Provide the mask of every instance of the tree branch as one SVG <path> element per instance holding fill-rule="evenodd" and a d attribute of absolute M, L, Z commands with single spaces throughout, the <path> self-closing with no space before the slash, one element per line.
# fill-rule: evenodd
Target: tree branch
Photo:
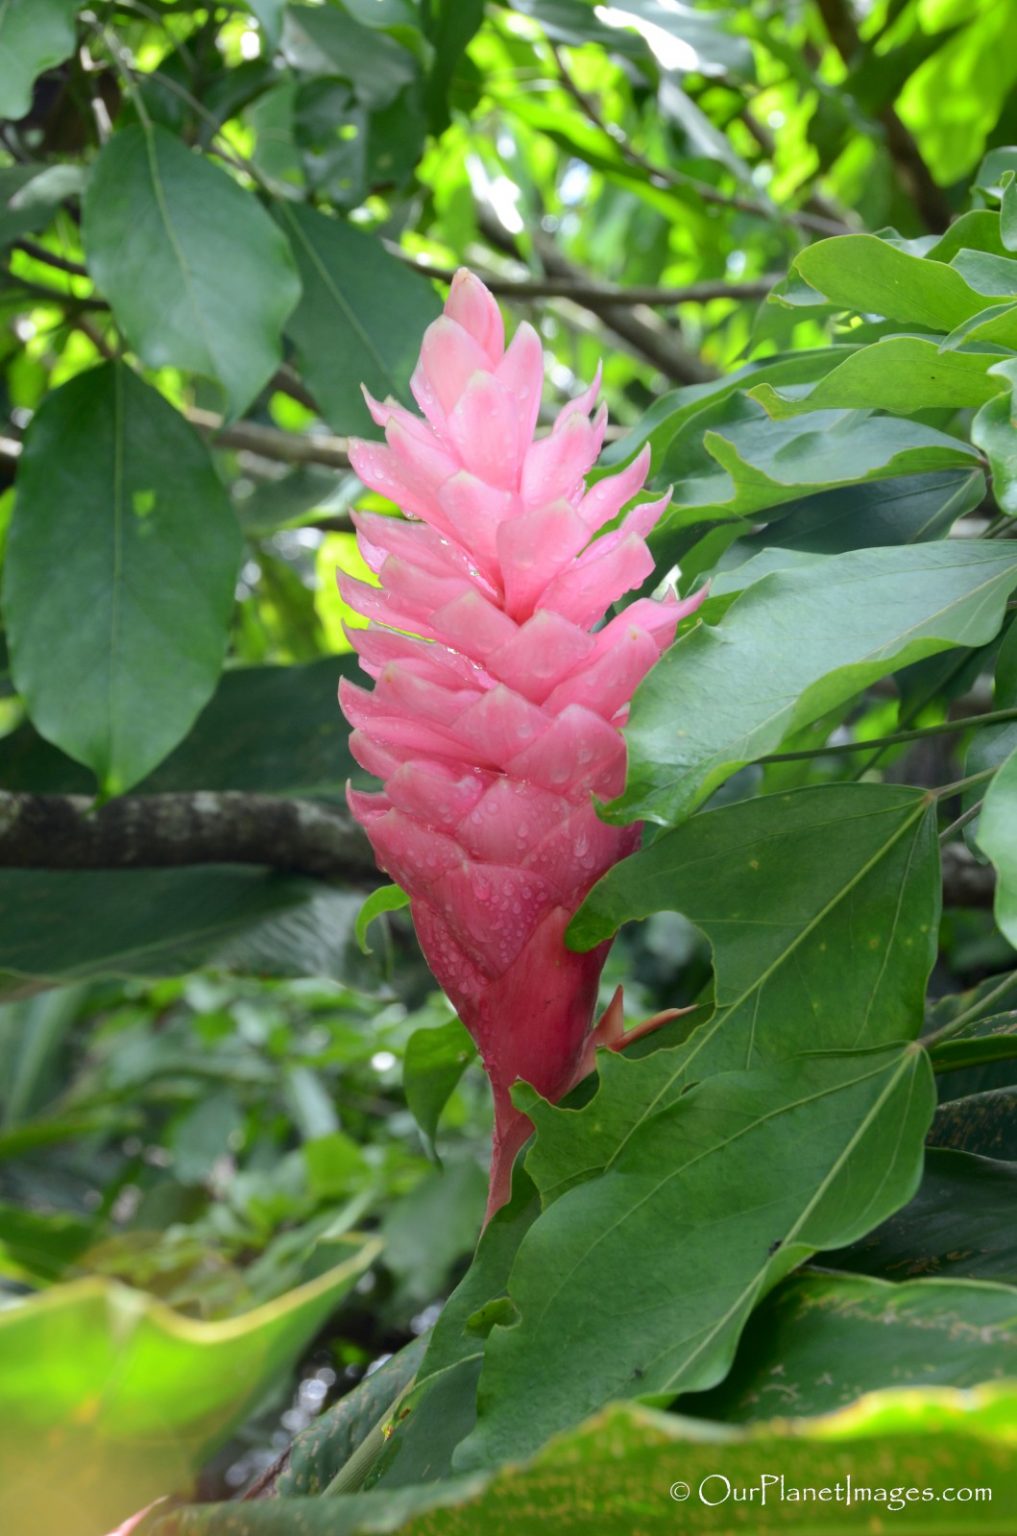
<path fill-rule="evenodd" d="M 913 137 L 890 102 L 878 114 L 886 135 L 886 143 L 900 182 L 928 228 L 941 233 L 950 223 L 953 215 L 947 196 L 934 180 Z M 817 5 L 829 38 L 849 71 L 858 69 L 863 48 L 849 0 L 817 0 Z"/>
<path fill-rule="evenodd" d="M 213 446 L 248 452 L 267 459 L 293 465 L 319 465 L 339 471 L 348 471 L 351 467 L 345 439 L 327 435 L 301 435 L 246 421 L 224 427 L 218 413 L 193 408 L 182 413 L 203 434 L 214 438 Z M 22 451 L 22 444 L 15 438 L 0 435 L 0 461 L 16 463 Z"/>
<path fill-rule="evenodd" d="M 664 308 L 686 303 L 704 303 L 719 299 L 764 299 L 783 274 L 777 274 L 740 282 L 713 280 L 674 286 L 637 285 L 623 286 L 563 278 L 519 279 L 479 273 L 491 293 L 513 300 L 536 298 L 563 298 L 587 307 L 607 304 Z M 391 244 L 389 250 L 422 276 L 444 283 L 451 282 L 456 270 L 417 261 Z"/>
<path fill-rule="evenodd" d="M 92 799 L 82 796 L 38 795 L 0 791 L 0 867 L 71 870 L 182 866 L 210 863 L 254 864 L 324 879 L 342 879 L 362 884 L 377 884 L 380 878 L 366 837 L 345 809 L 310 800 L 236 792 L 202 792 L 128 796 L 111 800 L 96 809 Z"/>

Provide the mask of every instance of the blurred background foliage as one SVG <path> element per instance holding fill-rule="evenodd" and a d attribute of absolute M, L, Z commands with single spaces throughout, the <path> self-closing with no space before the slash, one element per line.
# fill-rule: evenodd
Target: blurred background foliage
<path fill-rule="evenodd" d="M 135 1288 L 209 1324 L 288 1300 L 348 1263 L 351 1243 L 382 1238 L 330 1321 L 314 1315 L 252 1397 L 241 1390 L 197 1439 L 210 1495 L 241 1487 L 331 1399 L 429 1324 L 468 1261 L 483 1208 L 489 1109 L 467 1039 L 431 986 L 403 914 L 379 916 L 360 949 L 354 919 L 379 877 L 341 806 L 351 762 L 334 686 L 352 666 L 334 567 L 364 576 L 348 519 L 352 504 L 393 511 L 349 472 L 346 438 L 373 432 L 359 389 L 403 395 L 420 339 L 457 264 L 469 263 L 545 342 L 545 421 L 603 364 L 614 458 L 651 435 L 658 478 L 692 481 L 731 374 L 806 389 L 850 346 L 892 331 L 892 310 L 850 315 L 784 276 L 802 253 L 830 236 L 891 229 L 919 256 L 962 214 L 996 207 L 1012 175 L 1017 134 L 1017 10 L 1005 0 L 800 0 L 721 5 L 673 0 L 343 0 L 201 4 L 193 0 L 9 0 L 0 9 L 0 554 L 4 555 L 0 698 L 0 1288 L 9 1302 L 99 1278 Z M 866 695 L 850 722 L 856 738 L 991 708 L 989 648 L 919 665 Z M 605 977 L 605 999 L 623 977 L 632 1016 L 695 1000 L 710 975 L 704 941 L 681 917 L 662 913 L 619 941 Z M 935 991 L 955 994 L 1014 964 L 977 868 L 949 896 Z M 731 567 L 768 540 L 747 522 L 718 535 L 708 515 L 666 528 L 657 553 L 691 583 L 719 559 Z M 935 485 L 932 463 L 913 464 L 916 520 L 996 517 L 980 472 L 961 456 Z M 886 777 L 934 784 L 961 771 L 964 735 L 882 755 Z M 849 772 L 842 758 L 748 768 L 725 794 L 824 782 Z M 976 396 L 899 411 L 964 443 Z M 35 1388 L 58 1408 L 77 1392 L 37 1354 Z M 819 743 L 846 718 L 840 708 L 795 742 Z"/>

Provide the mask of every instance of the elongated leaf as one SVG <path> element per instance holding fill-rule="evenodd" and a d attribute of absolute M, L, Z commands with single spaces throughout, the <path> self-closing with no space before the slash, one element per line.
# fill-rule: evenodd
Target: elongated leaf
<path fill-rule="evenodd" d="M 464 1470 L 526 1455 L 612 1398 L 651 1395 L 661 1398 L 712 1386 L 727 1373 L 741 1329 L 758 1300 L 814 1249 L 858 1237 L 909 1198 L 920 1178 L 921 1144 L 932 1110 L 932 1080 L 926 1059 L 912 1048 L 891 1047 L 871 1052 L 806 1057 L 749 1072 L 719 1074 L 696 1084 L 673 1106 L 641 1121 L 602 1174 L 566 1192 L 544 1211 L 524 1237 L 508 1282 L 517 1320 L 493 1329 L 487 1341 L 478 1399 L 478 1425 L 455 1459 Z M 640 1304 L 633 1308 L 630 1281 L 634 1254 L 639 1256 Z M 668 1091 L 665 1065 L 659 1089 Z"/>
<path fill-rule="evenodd" d="M 119 131 L 105 145 L 93 167 L 84 204 L 83 232 L 89 268 L 136 351 L 151 368 L 170 365 L 205 375 L 222 385 L 229 415 L 239 415 L 273 374 L 281 357 L 280 331 L 301 290 L 287 242 L 251 193 L 159 125 L 137 125 Z"/>
<path fill-rule="evenodd" d="M 750 515 L 817 491 L 899 475 L 930 472 L 955 466 L 975 468 L 970 449 L 959 441 L 915 422 L 858 411 L 818 411 L 802 418 L 774 421 L 754 399 L 741 395 L 724 398 L 691 417 L 671 441 L 664 458 L 660 480 L 674 482 L 673 506 L 660 525 L 660 532 L 711 519 Z"/>
<path fill-rule="evenodd" d="M 957 519 L 979 506 L 985 494 L 985 481 L 981 471 L 971 470 L 897 478 L 823 492 L 784 507 L 778 519 L 757 533 L 738 540 L 723 563 L 727 566 L 766 547 L 799 550 L 806 553 L 835 554 L 855 549 L 924 542 L 944 537 Z"/>
<path fill-rule="evenodd" d="M 356 673 L 356 658 L 348 656 L 325 657 L 305 665 L 232 668 L 223 673 L 215 693 L 184 740 L 137 787 L 137 793 L 209 790 L 247 790 L 265 793 L 342 797 L 347 779 L 362 780 L 363 774 L 348 752 L 348 729 L 335 701 L 338 678 Z M 44 741 L 27 722 L 0 741 L 0 781 L 6 789 L 42 793 L 87 793 L 93 784 L 87 771 Z"/>
<path fill-rule="evenodd" d="M 78 8 L 77 0 L 4 0 L 0 7 L 0 119 L 18 119 L 28 112 L 32 102 L 32 88 L 38 75 L 67 58 L 74 50 L 75 36 L 74 16 Z"/>
<path fill-rule="evenodd" d="M 908 1205 L 854 1245 L 821 1255 L 819 1263 L 840 1270 L 851 1270 L 899 1281 L 922 1276 L 1000 1280 L 1017 1285 L 1017 1229 L 1011 1219 L 1017 1194 L 1017 1165 L 957 1151 L 934 1149 L 927 1152 L 922 1186 Z"/>
<path fill-rule="evenodd" d="M 863 313 L 878 314 L 903 323 L 915 323 L 939 332 L 949 332 L 972 315 L 988 307 L 989 299 L 970 285 L 953 266 L 911 254 L 872 234 L 857 234 L 819 241 L 798 254 L 793 269 L 830 302 Z"/>
<path fill-rule="evenodd" d="M 1017 1058 L 1017 1014 L 1009 1013 L 974 1023 L 956 1037 L 944 1040 L 930 1047 L 930 1058 L 936 1071 L 946 1073 Z"/>
<path fill-rule="evenodd" d="M 794 1417 L 837 1411 L 865 1393 L 887 1388 L 967 1387 L 1017 1374 L 1017 1289 L 1006 1285 L 928 1279 L 893 1285 L 872 1279 L 806 1272 L 780 1286 L 755 1313 L 744 1334 L 731 1374 L 711 1393 L 691 1395 L 679 1404 L 680 1411 L 726 1422 L 752 1422 L 783 1415 Z"/>
<path fill-rule="evenodd" d="M 418 66 L 414 55 L 385 33 L 361 24 L 338 8 L 291 4 L 286 7 L 282 44 L 282 50 L 289 63 L 302 72 L 313 75 L 338 76 L 355 82 L 362 96 L 374 106 L 389 105 L 403 87 L 416 77 Z"/>
<path fill-rule="evenodd" d="M 881 409 L 909 415 L 921 409 L 981 406 L 1000 392 L 1001 383 L 988 374 L 993 354 L 954 351 L 941 352 L 936 342 L 916 337 L 893 337 L 859 350 L 813 386 L 791 386 L 779 390 L 762 383 L 751 392 L 773 418 L 780 419 L 816 409 L 833 408 Z"/>
<path fill-rule="evenodd" d="M 171 1488 L 186 1489 L 205 1459 L 256 1406 L 260 1396 L 286 1372 L 334 1308 L 379 1253 L 380 1243 L 352 1243 L 349 1259 L 322 1277 L 235 1320 L 201 1323 L 175 1313 L 156 1299 L 104 1280 L 89 1279 L 62 1286 L 37 1299 L 6 1309 L 0 1316 L 0 1351 L 5 1362 L 0 1392 L 0 1516 L 4 1529 L 61 1531 L 61 1536 L 92 1536 Z"/>
<path fill-rule="evenodd" d="M 277 1481 L 276 1490 L 279 1497 L 286 1498 L 322 1494 L 372 1428 L 380 1421 L 416 1373 L 429 1340 L 425 1335 L 413 1340 L 365 1378 L 295 1439 L 287 1455 L 286 1464 Z"/>
<path fill-rule="evenodd" d="M 1009 1426 L 1017 1409 L 1013 1386 L 998 1384 L 967 1391 L 944 1389 L 880 1393 L 816 1423 L 781 1419 L 742 1429 L 627 1405 L 614 1406 L 554 1442 L 527 1465 L 402 1493 L 357 1495 L 327 1500 L 263 1501 L 188 1509 L 151 1517 L 137 1536 L 303 1536 L 359 1536 L 388 1529 L 404 1536 L 529 1536 L 536 1528 L 553 1536 L 573 1536 L 579 1508 L 590 1536 L 671 1536 L 685 1530 L 724 1536 L 743 1525 L 757 1536 L 804 1535 L 871 1536 L 877 1524 L 914 1536 L 1009 1535 L 1017 1518 L 1017 1491 Z M 963 1506 L 965 1527 L 958 1526 L 958 1488 L 972 1491 Z M 934 1498 L 911 1500 L 905 1495 L 914 1484 L 919 1495 L 927 1486 Z M 738 1519 L 755 1489 L 750 1525 Z"/>
<path fill-rule="evenodd" d="M 1008 1087 L 988 1090 L 952 1100 L 939 1106 L 929 1134 L 929 1145 L 971 1153 L 999 1161 L 1014 1161 L 1017 1157 L 1017 1088 Z"/>
<path fill-rule="evenodd" d="M 181 974 L 210 962 L 254 974 L 355 976 L 353 924 L 363 896 L 250 866 L 205 865 L 192 868 L 108 871 L 0 870 L 0 907 L 6 915 L 0 935 L 0 993 L 30 992 L 41 985 L 100 976 L 161 976 Z"/>
<path fill-rule="evenodd" d="M 1017 748 L 1014 748 L 990 782 L 980 816 L 977 836 L 979 845 L 996 867 L 998 876 L 995 903 L 996 920 L 1001 930 L 1011 942 L 1017 945 Z"/>
<path fill-rule="evenodd" d="M 675 820 L 689 813 L 736 767 L 776 748 L 786 734 L 811 722 L 890 671 L 951 646 L 977 646 L 990 641 L 1000 626 L 1008 593 L 1017 585 L 1017 556 L 986 545 L 930 544 L 858 551 L 825 558 L 784 556 L 788 568 L 774 571 L 748 587 L 715 627 L 701 623 L 672 646 L 636 692 L 628 727 L 629 777 L 625 792 L 608 809 L 612 820 Z"/>
<path fill-rule="evenodd" d="M 303 375 L 331 426 L 338 432 L 376 434 L 361 394 L 361 383 L 380 399 L 390 394 L 407 400 L 408 381 L 418 354 L 422 330 L 439 314 L 440 303 L 428 283 L 386 252 L 374 237 L 307 207 L 279 207 L 278 216 L 291 241 L 303 285 L 303 296 L 286 327 L 300 354 Z"/>
<path fill-rule="evenodd" d="M 198 435 L 165 400 L 121 364 L 107 364 L 73 379 L 48 398 L 32 422 L 19 471 L 18 495 L 8 534 L 3 596 L 13 676 L 38 732 L 93 771 L 106 792 L 121 793 L 146 775 L 180 741 L 215 688 L 222 665 L 242 543 L 235 517 Z"/>

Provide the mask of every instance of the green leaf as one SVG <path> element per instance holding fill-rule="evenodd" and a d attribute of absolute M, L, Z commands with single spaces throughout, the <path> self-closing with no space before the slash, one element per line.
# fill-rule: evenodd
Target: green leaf
<path fill-rule="evenodd" d="M 1017 945 L 1017 747 L 1015 747 L 990 782 L 979 818 L 977 837 L 979 847 L 993 861 L 998 875 L 995 902 L 996 919 L 1001 931 L 1013 944 Z"/>
<path fill-rule="evenodd" d="M 876 417 L 860 411 L 825 411 L 783 421 L 773 421 L 758 403 L 743 395 L 728 397 L 694 415 L 673 438 L 664 457 L 661 479 L 674 481 L 673 505 L 659 525 L 659 533 L 715 518 L 744 517 L 813 492 L 893 476 L 962 467 L 973 468 L 975 455 L 965 444 L 923 425 L 894 417 Z"/>
<path fill-rule="evenodd" d="M 803 1049 L 831 1050 L 876 1045 L 916 1035 L 921 1024 L 926 982 L 936 954 L 939 890 L 934 808 L 917 789 L 876 785 L 819 786 L 753 799 L 701 813 L 616 866 L 595 886 L 567 932 L 570 944 L 587 950 L 610 936 L 620 923 L 659 910 L 679 910 L 703 932 L 714 950 L 714 1012 L 677 1047 L 639 1059 L 605 1053 L 599 1062 L 602 1083 L 610 1089 L 567 1118 L 548 1111 L 540 1099 L 527 1106 L 541 1134 L 526 1163 L 548 1198 L 553 1175 L 565 1187 L 604 1164 L 614 1143 L 629 1132 L 642 1103 L 648 1097 L 657 1108 L 675 1101 L 691 1081 L 712 1072 L 776 1061 Z M 666 1056 L 669 1083 L 660 1104 L 645 1085 L 660 1082 L 663 1065 Z"/>
<path fill-rule="evenodd" d="M 93 1536 L 170 1489 L 187 1489 L 208 1456 L 222 1445 L 286 1372 L 380 1251 L 380 1243 L 355 1240 L 349 1259 L 318 1279 L 240 1317 L 220 1322 L 200 1322 L 173 1312 L 162 1301 L 99 1278 L 77 1281 L 4 1310 L 0 1317 L 0 1352 L 5 1360 L 0 1398 L 0 1524 L 21 1530 L 58 1530 L 65 1536 Z"/>
<path fill-rule="evenodd" d="M 1017 1228 L 1012 1220 L 1017 1196 L 1017 1165 L 956 1151 L 933 1149 L 926 1154 L 925 1174 L 919 1191 L 905 1208 L 850 1247 L 821 1255 L 823 1266 L 883 1276 L 897 1281 L 920 1276 L 1004 1280 L 1017 1285 Z"/>
<path fill-rule="evenodd" d="M 31 108 L 34 82 L 41 73 L 64 60 L 73 52 L 75 44 L 75 14 L 78 9 L 78 0 L 4 0 L 0 7 L 0 119 L 20 119 Z"/>
<path fill-rule="evenodd" d="M 266 41 L 271 48 L 278 46 L 282 28 L 285 9 L 285 0 L 244 0 L 247 7 L 257 19 Z"/>
<path fill-rule="evenodd" d="M 753 1315 L 743 1336 L 732 1371 L 723 1384 L 708 1394 L 691 1395 L 678 1405 L 680 1411 L 712 1420 L 746 1423 L 784 1415 L 794 1418 L 837 1411 L 867 1393 L 887 1388 L 972 1387 L 999 1377 L 1017 1376 L 1017 1290 L 1007 1285 L 927 1279 L 894 1285 L 872 1279 L 806 1272 L 780 1286 Z"/>
<path fill-rule="evenodd" d="M 83 235 L 89 269 L 133 347 L 150 368 L 173 366 L 209 377 L 222 385 L 229 417 L 237 417 L 272 376 L 281 358 L 281 327 L 298 300 L 300 288 L 287 242 L 251 193 L 160 125 L 134 125 L 118 131 L 101 151 L 93 167 L 83 207 Z"/>
<path fill-rule="evenodd" d="M 956 520 L 977 508 L 985 496 L 985 480 L 980 470 L 962 470 L 884 480 L 822 492 L 785 505 L 773 522 L 753 535 L 739 539 L 723 562 L 723 569 L 768 547 L 820 554 L 839 554 L 855 549 L 924 542 L 945 537 Z"/>
<path fill-rule="evenodd" d="M 290 234 L 303 286 L 303 296 L 286 327 L 299 352 L 303 375 L 331 426 L 338 432 L 377 434 L 360 393 L 362 383 L 379 399 L 389 395 L 408 400 L 408 380 L 416 362 L 423 330 L 439 314 L 441 305 L 428 283 L 386 252 L 374 237 L 307 207 L 280 207 L 276 214 Z"/>
<path fill-rule="evenodd" d="M 432 1151 L 435 1145 L 438 1123 L 447 1102 L 469 1064 L 476 1056 L 476 1048 L 470 1036 L 458 1018 L 453 1018 L 444 1024 L 417 1029 L 410 1037 L 406 1045 L 403 1068 L 403 1085 L 408 1106 Z"/>
<path fill-rule="evenodd" d="M 777 420 L 804 412 L 824 408 L 878 409 L 908 415 L 923 409 L 980 406 L 998 394 L 1001 386 L 988 374 L 992 354 L 941 350 L 935 341 L 903 336 L 887 338 L 856 352 L 815 384 L 786 387 L 779 391 L 762 382 L 749 392 Z"/>
<path fill-rule="evenodd" d="M 643 1117 L 601 1174 L 567 1191 L 546 1208 L 524 1237 L 508 1282 L 518 1321 L 493 1329 L 487 1341 L 479 1391 L 477 1428 L 456 1455 L 462 1470 L 519 1458 L 612 1399 L 649 1395 L 661 1400 L 717 1384 L 730 1367 L 739 1333 L 760 1298 L 815 1249 L 858 1237 L 910 1198 L 920 1178 L 922 1142 L 933 1107 L 932 1075 L 921 1052 L 896 1046 L 870 1052 L 808 1056 L 747 1072 L 719 1073 L 693 1085 L 676 1103 Z M 633 1257 L 638 1256 L 640 1305 L 632 1306 Z M 659 1091 L 669 1091 L 669 1068 L 662 1063 Z"/>
<path fill-rule="evenodd" d="M 856 551 L 824 558 L 783 555 L 786 568 L 771 571 L 743 591 L 716 626 L 701 622 L 671 647 L 636 692 L 628 725 L 629 777 L 624 794 L 608 808 L 611 820 L 676 820 L 687 814 L 739 766 L 777 748 L 785 735 L 815 720 L 891 671 L 952 646 L 978 646 L 991 640 L 1002 621 L 1007 596 L 1017 583 L 1017 557 L 1003 549 L 953 542 Z"/>
<path fill-rule="evenodd" d="M 997 1088 L 960 1098 L 954 1098 L 939 1106 L 929 1134 L 929 1145 L 974 1154 L 999 1161 L 1014 1161 L 1017 1157 L 1017 1088 Z"/>
<path fill-rule="evenodd" d="M 466 1155 L 449 1160 L 443 1169 L 434 1170 L 386 1210 L 380 1228 L 385 1245 L 385 1266 L 399 1281 L 402 1294 L 420 1306 L 447 1290 L 452 1267 L 471 1255 L 482 1223 L 487 1199 L 487 1176 L 472 1156 Z"/>
<path fill-rule="evenodd" d="M 982 1020 L 974 1021 L 956 1036 L 929 1046 L 929 1053 L 934 1069 L 940 1074 L 973 1067 L 980 1067 L 1017 1058 L 1017 1015 L 1009 1013 Z"/>
<path fill-rule="evenodd" d="M 981 406 L 971 425 L 971 441 L 984 451 L 988 459 L 992 478 L 993 495 L 1000 510 L 1011 516 L 1017 516 L 1017 411 L 1012 387 Z"/>
<path fill-rule="evenodd" d="M 363 774 L 348 752 L 348 729 L 335 700 L 338 678 L 356 674 L 359 664 L 354 656 L 326 656 L 305 665 L 228 668 L 221 677 L 218 688 L 183 741 L 137 787 L 138 793 L 210 790 L 243 790 L 265 793 L 341 798 L 347 779 L 361 782 Z M 87 793 L 92 783 L 87 771 L 44 741 L 27 722 L 0 740 L 0 780 L 7 790 L 43 793 Z"/>
<path fill-rule="evenodd" d="M 155 1513 L 138 1536 L 349 1536 L 388 1530 L 407 1536 L 522 1536 L 538 1527 L 549 1536 L 568 1536 L 577 1529 L 576 1510 L 581 1509 L 590 1536 L 675 1536 L 676 1529 L 725 1536 L 754 1491 L 768 1495 L 751 1503 L 753 1536 L 836 1531 L 839 1536 L 871 1536 L 877 1525 L 915 1536 L 1009 1535 L 1017 1518 L 1010 1425 L 1017 1408 L 1017 1394 L 1010 1384 L 991 1384 L 964 1392 L 947 1388 L 878 1393 L 820 1421 L 779 1419 L 749 1427 L 726 1426 L 631 1405 L 615 1405 L 551 1444 L 529 1463 L 429 1487 L 288 1503 L 265 1499 Z M 944 1489 L 986 1489 L 964 1528 L 958 1525 L 957 1500 L 942 1497 Z M 905 1493 L 914 1484 L 938 1495 L 914 1508 Z M 835 1506 L 828 1517 L 816 1517 L 821 1489 Z M 676 1513 L 687 1497 L 694 1524 Z M 844 1499 L 849 1476 L 853 1492 L 850 1504 Z"/>
<path fill-rule="evenodd" d="M 100 976 L 175 976 L 209 963 L 254 974 L 319 975 L 339 979 L 360 974 L 350 961 L 355 917 L 362 895 L 331 889 L 316 882 L 247 866 L 206 865 L 189 868 L 101 871 L 0 870 L 0 905 L 8 916 L 0 933 L 0 992 L 29 992 L 42 985 Z"/>
<path fill-rule="evenodd" d="M 370 1431 L 382 1418 L 415 1375 L 428 1343 L 427 1335 L 414 1339 L 376 1369 L 296 1437 L 289 1451 L 286 1464 L 276 1483 L 277 1496 L 283 1498 L 319 1495 L 326 1489 Z"/>
<path fill-rule="evenodd" d="M 852 234 L 819 241 L 799 253 L 791 269 L 833 304 L 862 313 L 877 314 L 903 323 L 918 324 L 933 331 L 948 332 L 987 306 L 986 296 L 971 286 L 954 266 L 915 256 L 872 234 Z M 1011 291 L 1004 287 L 999 297 Z"/>
<path fill-rule="evenodd" d="M 281 47 L 288 63 L 295 69 L 310 75 L 336 76 L 355 82 L 362 99 L 379 108 L 390 104 L 404 87 L 417 77 L 418 67 L 415 57 L 386 33 L 362 25 L 335 6 L 326 7 L 290 4 L 286 7 Z"/>
<path fill-rule="evenodd" d="M 391 884 L 380 887 L 368 896 L 361 907 L 356 919 L 355 930 L 358 945 L 365 955 L 372 952 L 367 940 L 367 932 L 371 923 L 383 913 L 402 910 L 409 905 L 410 896 L 397 885 Z"/>
<path fill-rule="evenodd" d="M 122 364 L 108 364 L 79 375 L 47 398 L 31 424 L 19 469 L 18 494 L 8 534 L 3 593 L 13 677 L 39 733 L 91 768 L 107 793 L 121 793 L 146 775 L 182 739 L 215 688 L 222 665 L 242 543 L 236 520 L 201 439 L 171 406 Z"/>
<path fill-rule="evenodd" d="M 84 183 L 84 176 L 79 166 L 61 163 L 40 170 L 37 166 L 16 166 L 0 168 L 0 246 L 5 246 L 25 234 L 42 229 L 51 221 L 55 210 L 66 197 L 79 191 Z"/>
<path fill-rule="evenodd" d="M 437 0 L 425 10 L 425 29 L 434 49 L 434 58 L 426 85 L 426 99 L 429 127 L 433 133 L 441 133 L 450 123 L 448 99 L 458 67 L 468 44 L 481 25 L 484 17 L 484 0 Z"/>

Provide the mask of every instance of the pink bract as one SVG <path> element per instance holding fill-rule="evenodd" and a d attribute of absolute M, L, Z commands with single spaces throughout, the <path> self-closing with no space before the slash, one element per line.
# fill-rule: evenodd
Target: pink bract
<path fill-rule="evenodd" d="M 356 517 L 359 546 L 380 587 L 339 574 L 340 592 L 371 624 L 349 632 L 374 689 L 344 683 L 339 692 L 357 762 L 384 781 L 383 793 L 349 792 L 351 811 L 366 830 L 380 866 L 408 892 L 417 933 L 429 965 L 476 1042 L 494 1090 L 495 1122 L 489 1215 L 508 1197 L 513 1158 L 531 1130 L 528 1119 L 511 1104 L 510 1085 L 522 1078 L 551 1100 L 559 1099 L 586 1066 L 600 975 L 609 945 L 582 956 L 565 948 L 563 931 L 594 881 L 638 845 L 639 827 L 611 827 L 597 817 L 592 797 L 614 797 L 624 786 L 626 754 L 621 730 L 634 689 L 674 636 L 676 624 L 700 599 L 638 599 L 604 623 L 612 604 L 650 577 L 654 564 L 645 541 L 669 500 L 645 501 L 614 522 L 644 486 L 650 451 L 588 489 L 585 481 L 603 444 L 607 413 L 594 409 L 599 381 L 562 409 L 548 434 L 535 436 L 543 382 L 542 344 L 531 326 L 523 323 L 506 349 L 499 306 L 479 279 L 464 269 L 455 276 L 443 315 L 427 329 L 411 387 L 424 418 L 393 402 L 367 402 L 387 441 L 351 443 L 351 460 L 362 482 L 398 504 L 411 521 L 366 514 Z"/>

